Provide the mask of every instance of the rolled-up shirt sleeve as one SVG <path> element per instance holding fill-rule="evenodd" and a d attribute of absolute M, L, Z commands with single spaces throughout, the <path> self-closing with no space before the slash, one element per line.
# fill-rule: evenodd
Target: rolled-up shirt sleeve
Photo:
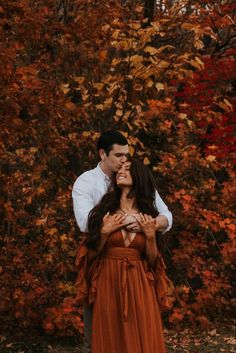
<path fill-rule="evenodd" d="M 92 210 L 95 205 L 90 191 L 91 181 L 85 176 L 80 176 L 76 181 L 73 186 L 72 192 L 73 206 L 75 216 L 76 220 L 81 232 L 87 232 L 87 225 L 89 212 Z"/>
<path fill-rule="evenodd" d="M 156 190 L 155 195 L 155 204 L 157 209 L 159 213 L 159 215 L 165 216 L 167 218 L 168 222 L 168 227 L 161 233 L 164 233 L 170 230 L 172 226 L 173 220 L 172 214 L 169 210 L 167 206 L 162 199 L 158 192 Z"/>

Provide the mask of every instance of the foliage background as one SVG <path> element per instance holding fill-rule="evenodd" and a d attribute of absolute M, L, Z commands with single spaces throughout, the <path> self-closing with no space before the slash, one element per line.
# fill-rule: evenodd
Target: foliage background
<path fill-rule="evenodd" d="M 71 198 L 72 185 L 78 175 L 96 164 L 95 142 L 100 132 L 111 127 L 123 131 L 129 140 L 132 153 L 137 155 L 153 168 L 157 178 L 160 193 L 174 214 L 174 227 L 166 237 L 166 255 L 172 286 L 173 309 L 166 316 L 166 324 L 173 325 L 182 322 L 206 325 L 217 317 L 230 315 L 233 302 L 232 290 L 233 256 L 235 252 L 235 225 L 233 221 L 233 194 L 235 190 L 233 163 L 235 159 L 234 113 L 235 93 L 235 25 L 233 13 L 235 6 L 232 1 L 161 1 L 153 8 L 153 1 L 94 1 L 88 0 L 54 1 L 10 0 L 0 6 L 0 61 L 0 109 L 1 113 L 0 130 L 1 177 L 0 202 L 1 231 L 0 276 L 1 290 L 0 315 L 4 330 L 12 332 L 33 328 L 57 335 L 72 335 L 76 332 L 82 332 L 83 323 L 75 301 L 76 291 L 75 285 L 76 271 L 74 260 L 80 236 L 74 221 Z"/>

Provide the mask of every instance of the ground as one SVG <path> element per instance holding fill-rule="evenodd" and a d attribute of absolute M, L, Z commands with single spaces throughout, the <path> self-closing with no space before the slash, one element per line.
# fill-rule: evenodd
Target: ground
<path fill-rule="evenodd" d="M 228 324 L 223 324 L 217 323 L 215 327 L 190 330 L 189 328 L 181 329 L 177 333 L 176 329 L 169 330 L 165 329 L 165 334 L 167 346 L 167 353 L 205 353 L 236 352 L 236 348 L 235 327 L 232 323 Z M 81 343 L 79 339 L 75 337 L 64 337 L 32 336 L 28 335 L 28 337 L 11 339 L 6 335 L 2 335 L 0 338 L 0 352 L 3 353 L 81 353 L 80 349 Z"/>

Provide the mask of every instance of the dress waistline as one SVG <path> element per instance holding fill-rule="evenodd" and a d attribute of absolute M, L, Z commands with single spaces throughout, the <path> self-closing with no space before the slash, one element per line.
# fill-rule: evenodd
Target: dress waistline
<path fill-rule="evenodd" d="M 127 247 L 113 247 L 105 249 L 104 256 L 107 257 L 117 258 L 124 259 L 124 258 L 134 260 L 142 260 L 142 254 L 138 249 Z"/>

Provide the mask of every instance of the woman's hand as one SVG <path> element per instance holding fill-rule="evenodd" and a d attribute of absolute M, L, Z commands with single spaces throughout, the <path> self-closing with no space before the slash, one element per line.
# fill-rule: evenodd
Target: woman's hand
<path fill-rule="evenodd" d="M 135 216 L 144 234 L 148 240 L 155 240 L 156 224 L 156 219 L 151 217 L 150 215 L 140 213 L 138 216 Z"/>
<path fill-rule="evenodd" d="M 127 224 L 127 221 L 125 221 L 126 215 L 115 214 L 111 215 L 110 216 L 109 211 L 103 218 L 103 224 L 101 230 L 101 236 L 106 237 L 111 233 Z"/>

